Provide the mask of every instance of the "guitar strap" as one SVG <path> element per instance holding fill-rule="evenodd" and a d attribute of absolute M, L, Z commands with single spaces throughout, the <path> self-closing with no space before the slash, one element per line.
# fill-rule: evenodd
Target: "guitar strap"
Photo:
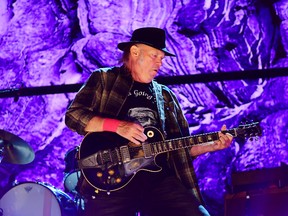
<path fill-rule="evenodd" d="M 162 85 L 157 83 L 156 81 L 152 81 L 152 83 L 156 99 L 157 107 L 160 121 L 161 131 L 163 134 L 165 138 L 167 134 L 166 133 L 165 123 L 166 123 L 165 106 L 165 98 L 163 96 Z"/>

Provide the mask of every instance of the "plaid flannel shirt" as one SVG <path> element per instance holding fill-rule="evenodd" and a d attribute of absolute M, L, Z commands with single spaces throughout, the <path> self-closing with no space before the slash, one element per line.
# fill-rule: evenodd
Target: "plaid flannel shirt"
<path fill-rule="evenodd" d="M 91 118 L 96 115 L 106 117 L 116 118 L 120 111 L 127 97 L 129 92 L 133 85 L 133 80 L 129 71 L 123 66 L 121 67 L 105 68 L 101 68 L 93 72 L 89 78 L 81 88 L 77 94 L 74 100 L 69 107 L 65 116 L 65 124 L 71 129 L 82 135 L 86 134 L 84 129 Z M 154 81 L 152 81 L 157 104 L 158 112 L 160 119 L 161 130 L 166 138 L 175 138 L 189 135 L 189 129 L 188 124 L 177 99 L 174 93 L 169 88 Z M 174 169 L 177 176 L 183 183 L 195 196 L 199 201 L 203 203 L 203 201 L 197 184 L 195 172 L 193 166 L 193 162 L 188 149 L 174 151 L 169 153 L 168 161 L 171 167 Z"/>

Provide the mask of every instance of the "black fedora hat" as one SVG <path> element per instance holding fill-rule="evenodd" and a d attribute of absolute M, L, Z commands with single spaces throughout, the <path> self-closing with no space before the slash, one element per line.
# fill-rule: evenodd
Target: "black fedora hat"
<path fill-rule="evenodd" d="M 122 42 L 118 44 L 118 48 L 124 52 L 125 48 L 138 43 L 145 44 L 149 46 L 153 47 L 162 51 L 168 56 L 174 56 L 176 55 L 172 53 L 167 50 L 165 45 L 166 35 L 164 30 L 159 28 L 153 27 L 143 27 L 145 28 L 140 28 L 135 30 L 132 34 L 130 41 L 126 42 Z"/>

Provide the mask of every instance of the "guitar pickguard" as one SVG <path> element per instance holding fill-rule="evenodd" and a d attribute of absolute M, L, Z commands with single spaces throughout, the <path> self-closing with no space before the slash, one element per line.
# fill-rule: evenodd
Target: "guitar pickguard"
<path fill-rule="evenodd" d="M 130 162 L 124 163 L 125 175 L 125 176 L 129 176 L 135 174 L 141 169 L 143 169 L 152 163 L 153 163 L 154 158 L 146 159 L 143 157 L 139 157 L 141 158 L 136 158 L 131 160 Z"/>

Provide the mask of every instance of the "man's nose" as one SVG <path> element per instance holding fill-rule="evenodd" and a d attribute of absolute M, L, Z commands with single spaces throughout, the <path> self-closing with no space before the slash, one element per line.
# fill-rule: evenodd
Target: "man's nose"
<path fill-rule="evenodd" d="M 162 57 L 161 59 L 160 57 L 156 59 L 156 63 L 160 66 L 162 66 Z"/>

